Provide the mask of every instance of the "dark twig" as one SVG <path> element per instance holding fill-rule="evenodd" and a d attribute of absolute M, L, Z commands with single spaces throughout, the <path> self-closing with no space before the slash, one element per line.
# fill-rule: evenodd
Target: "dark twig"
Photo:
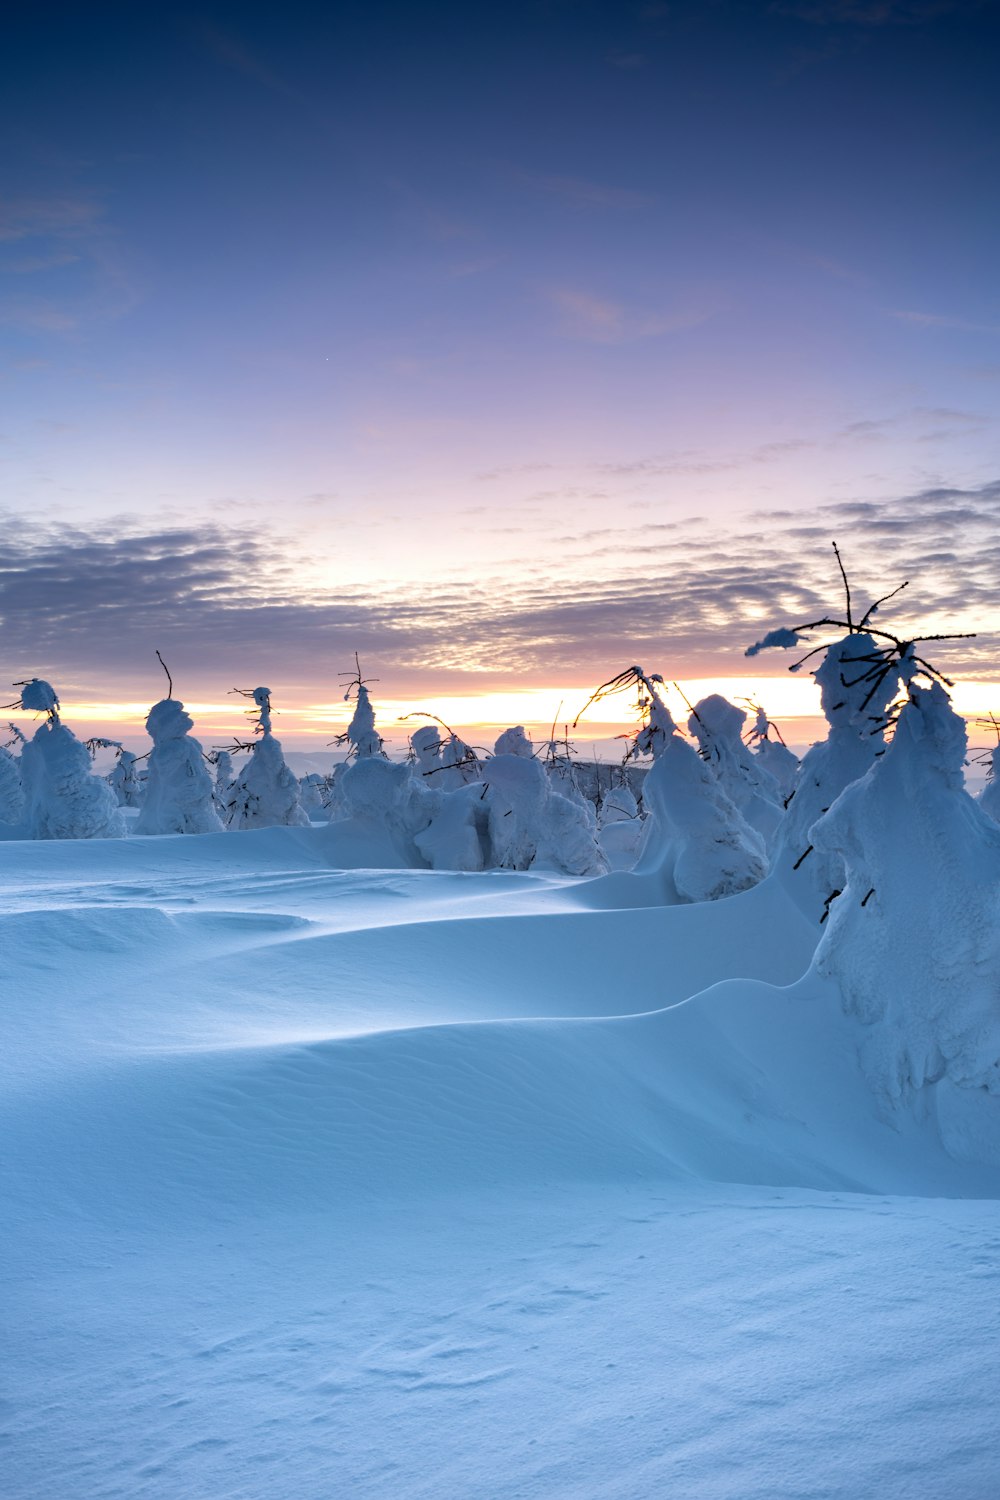
<path fill-rule="evenodd" d="M 168 683 L 168 698 L 172 699 L 173 695 L 172 688 L 172 677 L 158 648 L 155 653 L 167 677 Z"/>
<path fill-rule="evenodd" d="M 837 560 L 845 588 L 846 602 L 846 612 L 849 629 L 853 632 L 854 628 L 852 617 L 850 587 L 837 543 L 833 540 L 832 544 Z"/>

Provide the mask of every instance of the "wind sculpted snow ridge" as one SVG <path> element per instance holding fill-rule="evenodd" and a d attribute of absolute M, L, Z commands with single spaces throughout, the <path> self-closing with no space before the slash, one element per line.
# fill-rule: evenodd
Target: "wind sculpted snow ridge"
<path fill-rule="evenodd" d="M 6 1500 L 210 1497 L 500 1500 L 695 1494 L 714 1500 L 992 1495 L 998 1355 L 996 1169 L 947 1156 L 932 1106 L 885 1121 L 858 1058 L 857 1027 L 833 982 L 809 970 L 816 933 L 776 879 L 711 904 L 657 907 L 636 879 L 329 869 L 323 830 L 277 828 L 240 835 L 4 845 L 1 932 L 5 975 L 0 1128 L 4 1133 L 8 1400 L 0 1416 Z"/>

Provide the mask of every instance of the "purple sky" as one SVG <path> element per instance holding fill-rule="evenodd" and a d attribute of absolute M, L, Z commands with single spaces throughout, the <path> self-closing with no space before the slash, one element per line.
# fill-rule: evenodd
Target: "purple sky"
<path fill-rule="evenodd" d="M 995 264 L 1000 173 L 996 5 L 927 0 L 776 0 L 772 3 L 367 4 L 327 7 L 27 7 L 7 26 L 0 92 L 0 485 L 0 681 L 40 673 L 80 700 L 143 700 L 160 690 L 153 648 L 164 650 L 187 697 L 219 703 L 231 685 L 264 679 L 292 705 L 329 700 L 355 649 L 392 701 L 513 688 L 592 685 L 635 659 L 672 677 L 735 675 L 747 669 L 741 650 L 767 627 L 839 602 L 829 543 L 836 535 L 861 588 L 913 580 L 900 625 L 993 630 L 1000 587 L 998 423 L 1000 311 Z M 996 639 L 944 654 L 958 672 L 993 680 Z"/>

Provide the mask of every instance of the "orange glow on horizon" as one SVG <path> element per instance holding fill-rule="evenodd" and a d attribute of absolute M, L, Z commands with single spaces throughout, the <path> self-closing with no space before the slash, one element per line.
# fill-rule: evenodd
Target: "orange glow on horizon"
<path fill-rule="evenodd" d="M 583 708 L 588 696 L 588 689 L 555 687 L 418 697 L 374 697 L 377 725 L 390 749 L 400 749 L 418 725 L 432 721 L 423 715 L 434 714 L 464 738 L 487 746 L 501 729 L 521 723 L 537 742 L 547 740 L 554 721 L 558 737 Z M 693 704 L 711 693 L 718 693 L 746 708 L 748 698 L 762 705 L 792 743 L 806 744 L 824 733 L 819 690 L 812 678 L 783 677 L 685 679 L 664 685 L 666 701 L 679 725 L 685 726 L 689 711 L 684 699 Z M 353 702 L 281 703 L 275 709 L 275 732 L 293 748 L 321 750 L 345 730 L 353 713 Z M 70 699 L 62 701 L 61 716 L 82 738 L 93 734 L 146 742 L 144 725 L 150 703 Z M 609 743 L 616 735 L 630 731 L 637 723 L 634 689 L 591 704 L 569 737 L 578 744 Z M 243 699 L 220 702 L 184 700 L 195 725 L 194 732 L 206 745 L 246 738 L 252 733 Z M 1000 682 L 957 681 L 951 696 L 956 710 L 972 720 L 1000 706 Z M 20 727 L 30 733 L 29 723 Z"/>

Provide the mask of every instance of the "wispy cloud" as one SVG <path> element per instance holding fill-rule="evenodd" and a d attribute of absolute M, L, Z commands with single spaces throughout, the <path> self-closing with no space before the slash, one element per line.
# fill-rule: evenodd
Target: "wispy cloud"
<path fill-rule="evenodd" d="M 66 334 L 87 323 L 118 318 L 132 310 L 139 300 L 139 289 L 132 270 L 100 202 L 91 196 L 57 195 L 0 201 L 0 248 L 17 246 L 17 254 L 0 254 L 0 286 L 8 288 L 0 293 L 0 325 L 43 334 Z"/>
<path fill-rule="evenodd" d="M 85 197 L 56 195 L 51 197 L 14 198 L 0 199 L 0 242 L 6 243 L 46 237 L 73 237 L 92 230 L 102 216 L 102 208 L 96 200 Z"/>
<path fill-rule="evenodd" d="M 941 328 L 980 333 L 1000 333 L 1000 323 L 983 322 L 914 310 L 898 309 L 887 309 L 888 315 L 898 321 L 919 327 L 934 328 Z"/>
<path fill-rule="evenodd" d="M 590 292 L 570 287 L 557 287 L 546 294 L 560 315 L 560 330 L 564 336 L 588 342 L 610 344 L 625 343 L 663 335 L 699 325 L 711 317 L 716 309 L 695 303 L 666 309 L 642 308 L 597 296 Z"/>

